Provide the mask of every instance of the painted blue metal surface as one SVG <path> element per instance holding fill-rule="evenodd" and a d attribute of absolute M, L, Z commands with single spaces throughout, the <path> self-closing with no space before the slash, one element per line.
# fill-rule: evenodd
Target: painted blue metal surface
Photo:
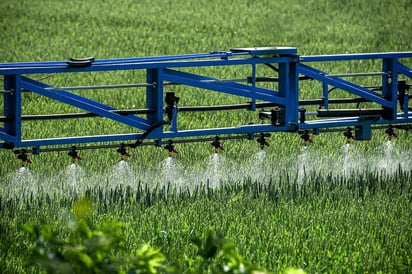
<path fill-rule="evenodd" d="M 399 52 L 323 55 L 319 56 L 300 56 L 295 47 L 258 47 L 254 48 L 234 48 L 229 51 L 215 51 L 207 53 L 164 56 L 109 59 L 102 60 L 91 58 L 82 63 L 63 61 L 0 63 L 0 75 L 3 80 L 3 116 L 0 116 L 0 147 L 6 148 L 25 147 L 34 147 L 36 152 L 41 152 L 40 147 L 105 142 L 141 142 L 145 140 L 154 140 L 159 146 L 164 139 L 187 138 L 221 135 L 239 135 L 252 136 L 259 133 L 276 132 L 297 132 L 303 129 L 310 129 L 316 132 L 324 128 L 335 128 L 354 127 L 357 139 L 362 140 L 370 139 L 372 126 L 389 124 L 394 125 L 403 125 L 412 123 L 412 111 L 409 105 L 409 96 L 406 91 L 411 85 L 407 84 L 400 88 L 397 80 L 412 79 L 412 70 L 405 63 L 411 64 L 412 52 Z M 137 133 L 103 135 L 79 136 L 59 138 L 23 139 L 22 124 L 26 118 L 22 113 L 23 105 L 22 95 L 23 89 L 83 110 L 96 116 L 107 118 L 135 129 Z M 268 116 L 268 122 L 264 124 L 250 124 L 219 128 L 201 128 L 180 130 L 178 121 L 182 111 L 173 102 L 165 103 L 166 85 L 179 85 L 238 96 L 244 98 L 247 106 L 244 111 L 254 111 L 266 109 L 268 105 L 272 109 L 261 117 Z M 146 83 L 141 83 L 146 89 L 146 114 L 141 115 L 120 113 L 114 107 L 71 92 L 71 88 L 64 89 L 33 79 L 31 75 L 49 73 L 55 74 L 100 72 L 121 70 L 141 70 L 146 72 Z M 330 87 L 347 92 L 353 98 L 360 98 L 381 108 L 381 112 L 371 118 L 366 115 L 333 117 L 333 108 L 330 112 L 332 117 L 312 117 L 307 120 L 301 107 L 300 80 L 319 81 L 321 88 L 322 109 L 329 110 L 332 102 L 329 98 Z M 316 68 L 316 64 L 326 62 L 331 66 L 334 62 L 368 60 L 382 60 L 381 71 L 374 75 L 382 78 L 379 89 L 361 86 L 347 79 Z M 233 70 L 238 66 L 250 66 L 250 75 L 245 76 L 243 81 L 222 79 L 200 74 L 188 72 L 186 68 L 193 68 L 222 67 Z M 258 85 L 260 66 L 268 66 L 272 72 L 271 77 L 265 77 L 278 85 L 276 90 Z M 220 111 L 231 110 L 230 106 L 222 106 Z M 363 75 L 355 73 L 351 76 L 368 76 L 368 72 Z M 165 115 L 170 116 L 170 120 L 165 119 Z M 35 120 L 36 116 L 29 119 Z"/>
<path fill-rule="evenodd" d="M 332 62 L 339 61 L 363 60 L 374 59 L 382 59 L 393 58 L 397 59 L 406 58 L 412 58 L 412 52 L 384 52 L 382 53 L 367 53 L 345 54 L 339 54 L 323 55 L 303 56 L 299 56 L 300 62 L 319 62 L 334 61 Z"/>

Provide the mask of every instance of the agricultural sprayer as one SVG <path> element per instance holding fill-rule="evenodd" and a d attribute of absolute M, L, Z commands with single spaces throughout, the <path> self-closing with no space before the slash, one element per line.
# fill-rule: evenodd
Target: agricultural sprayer
<path fill-rule="evenodd" d="M 0 74 L 4 82 L 2 91 L 4 109 L 0 121 L 0 147 L 12 150 L 23 163 L 29 161 L 27 154 L 54 151 L 66 151 L 74 160 L 80 158 L 76 150 L 100 148 L 115 148 L 123 158 L 129 155 L 128 149 L 146 145 L 164 146 L 170 154 L 175 152 L 174 144 L 206 141 L 210 143 L 216 151 L 222 149 L 221 140 L 244 138 L 256 140 L 262 149 L 269 145 L 267 138 L 274 132 L 286 132 L 299 134 L 303 141 L 310 142 L 312 134 L 340 130 L 348 140 L 370 140 L 372 129 L 382 129 L 391 137 L 397 136 L 394 129 L 409 129 L 412 124 L 412 109 L 409 105 L 408 91 L 411 85 L 406 82 L 412 78 L 411 62 L 412 52 L 399 52 L 300 56 L 295 47 L 258 47 L 254 48 L 234 48 L 228 51 L 214 51 L 208 53 L 98 60 L 94 58 L 71 59 L 64 61 L 0 63 Z M 64 124 L 67 119 L 93 118 L 98 119 L 105 118 L 129 127 L 130 131 L 126 133 L 100 134 L 96 133 L 83 136 L 52 136 L 30 139 L 21 124 L 30 121 L 57 120 Z M 248 123 L 227 127 L 203 127 L 199 123 L 196 128 L 179 128 L 179 116 L 200 111 L 204 116 L 214 112 L 229 112 L 234 110 L 255 113 Z M 53 77 L 77 74 L 82 75 L 107 72 L 140 71 L 144 76 L 141 82 L 116 83 L 66 86 L 55 86 L 46 82 Z M 114 92 L 118 89 L 144 89 L 138 97 L 132 92 L 129 98 L 144 103 L 145 107 L 136 109 L 124 109 L 94 100 L 84 95 L 88 90 L 110 89 Z M 39 114 L 26 114 L 24 93 L 32 93 L 77 108 L 82 112 Z M 179 105 L 185 98 L 184 92 L 177 93 L 172 89 L 176 86 L 181 90 L 186 87 L 201 93 L 209 91 L 226 94 L 244 101 L 234 104 Z M 378 66 L 377 71 L 351 71 L 351 63 L 370 62 Z M 313 88 L 318 89 L 318 98 L 304 98 L 301 86 L 310 81 Z M 220 76 L 227 71 L 236 70 L 240 66 L 246 75 L 232 79 Z M 332 70 L 338 63 L 345 64 L 345 71 L 336 73 Z M 366 84 L 356 79 L 373 79 L 373 85 Z M 343 95 L 337 98 L 335 94 Z"/>

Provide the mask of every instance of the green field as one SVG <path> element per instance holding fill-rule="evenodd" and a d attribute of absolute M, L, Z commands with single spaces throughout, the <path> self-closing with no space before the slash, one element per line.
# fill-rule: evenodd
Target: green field
<path fill-rule="evenodd" d="M 225 151 L 214 156 L 209 143 L 179 145 L 179 154 L 169 160 L 163 148 L 144 147 L 133 150 L 127 164 L 121 165 L 115 152 L 110 150 L 81 151 L 83 160 L 75 170 L 70 169 L 67 153 L 43 153 L 32 157 L 34 162 L 29 166 L 30 174 L 18 175 L 19 163 L 12 152 L 0 149 L 0 273 L 38 273 L 40 269 L 29 264 L 34 244 L 25 228 L 29 224 L 49 224 L 56 238 L 69 242 L 76 239 L 73 205 L 85 195 L 93 202 L 94 212 L 88 219 L 90 227 L 101 229 L 109 222 L 118 222 L 124 225 L 115 231 L 122 240 L 120 245 L 113 244 L 108 254 L 118 262 L 123 272 L 128 268 L 120 263 L 127 254 L 134 254 L 145 242 L 159 249 L 166 259 L 164 263 L 186 273 L 196 273 L 198 251 L 191 238 L 204 238 L 209 228 L 233 242 L 238 253 L 253 265 L 270 273 L 279 273 L 292 266 L 311 273 L 410 273 L 412 269 L 412 149 L 410 131 L 399 131 L 397 139 L 389 143 L 383 131 L 373 131 L 372 141 L 353 142 L 346 153 L 342 133 L 322 134 L 314 137 L 315 143 L 305 150 L 297 134 L 273 134 L 269 139 L 271 146 L 261 153 L 255 141 L 237 140 L 225 141 Z M 92 56 L 99 59 L 201 53 L 241 47 L 276 46 L 295 46 L 302 55 L 345 53 L 411 51 L 412 33 L 412 1 L 364 0 L 330 1 L 276 0 L 240 1 L 126 0 L 116 1 L 2 0 L 0 4 L 0 62 L 66 60 L 71 57 Z M 132 130 L 105 120 L 92 118 L 75 121 L 26 122 L 23 127 L 25 138 L 55 137 L 126 132 Z M 144 75 L 134 71 L 127 72 L 67 76 L 39 75 L 35 79 L 47 77 L 48 83 L 58 86 L 139 82 Z M 257 114 L 234 112 L 218 113 L 210 119 L 201 114 L 181 115 L 180 128 L 232 126 L 255 119 Z M 133 97 L 125 90 L 106 90 L 101 92 L 87 91 L 90 97 L 120 108 L 144 108 L 144 90 L 135 92 Z M 176 86 L 175 90 L 182 99 L 181 105 L 209 105 L 225 103 L 244 103 L 234 96 L 204 93 L 199 90 Z M 39 114 L 73 112 L 77 110 L 26 92 L 23 96 L 24 114 Z M 380 70 L 379 64 L 372 62 L 351 63 L 343 62 L 327 68 L 333 72 L 358 72 Z M 306 83 L 300 88 L 304 98 L 319 98 L 323 92 L 316 84 Z M 225 69 L 210 72 L 227 79 L 243 76 L 242 68 L 236 71 Z M 83 274 L 94 271 L 76 269 Z M 411 59 L 404 64 L 412 66 Z"/>

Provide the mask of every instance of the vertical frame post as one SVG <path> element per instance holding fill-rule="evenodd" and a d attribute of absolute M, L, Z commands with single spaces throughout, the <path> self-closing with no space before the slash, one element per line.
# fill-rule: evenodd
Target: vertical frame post
<path fill-rule="evenodd" d="M 146 104 L 147 108 L 155 110 L 155 112 L 147 114 L 147 119 L 150 125 L 152 126 L 159 122 L 163 121 L 164 110 L 163 107 L 164 106 L 163 101 L 163 90 L 164 86 L 163 84 L 162 69 L 148 69 L 146 77 L 147 79 L 147 83 L 151 84 L 146 89 Z M 163 132 L 163 127 L 158 127 L 150 134 L 157 135 L 160 137 Z"/>
<path fill-rule="evenodd" d="M 396 64 L 397 63 L 396 58 L 389 58 L 387 59 L 383 59 L 382 67 L 382 71 L 385 73 L 382 77 L 382 94 L 384 98 L 392 103 L 392 107 L 386 110 L 383 119 L 396 119 L 397 113 L 397 102 L 398 97 L 397 93 L 398 85 L 398 73 L 397 69 Z"/>
<path fill-rule="evenodd" d="M 256 64 L 254 63 L 252 63 L 252 87 L 255 88 L 256 86 Z M 256 100 L 254 96 L 251 101 L 251 110 L 254 111 L 256 110 Z"/>
<path fill-rule="evenodd" d="M 298 75 L 296 62 L 289 62 L 279 63 L 279 91 L 280 95 L 286 99 L 286 103 L 284 111 L 284 121 L 285 125 L 292 126 L 298 124 L 298 112 L 299 108 L 298 103 Z"/>
<path fill-rule="evenodd" d="M 11 90 L 11 93 L 4 93 L 4 115 L 9 119 L 4 122 L 4 128 L 7 135 L 13 136 L 13 143 L 17 144 L 21 142 L 22 124 L 22 107 L 21 84 L 21 75 L 4 75 L 4 86 L 5 90 Z"/>
<path fill-rule="evenodd" d="M 329 92 L 328 88 L 328 84 L 324 82 L 323 83 L 323 107 L 326 109 L 330 108 L 329 107 L 328 103 L 329 97 L 328 99 L 329 95 L 328 92 Z"/>

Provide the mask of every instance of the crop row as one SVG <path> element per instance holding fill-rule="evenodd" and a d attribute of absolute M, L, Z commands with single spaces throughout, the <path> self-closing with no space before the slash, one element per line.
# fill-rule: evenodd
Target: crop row
<path fill-rule="evenodd" d="M 412 202 L 412 172 L 400 171 L 389 177 L 384 174 L 364 172 L 346 177 L 320 176 L 316 173 L 308 174 L 306 182 L 300 186 L 287 177 L 265 183 L 251 181 L 242 183 L 234 182 L 217 187 L 199 186 L 191 191 L 178 191 L 170 184 L 151 190 L 142 184 L 134 188 L 118 186 L 114 189 L 88 188 L 84 193 L 67 196 L 56 197 L 44 190 L 36 194 L 30 193 L 14 198 L 0 195 L 0 207 L 2 235 L 2 262 L 17 266 L 16 262 L 28 256 L 25 244 L 27 237 L 19 228 L 26 223 L 60 223 L 60 235 L 66 235 L 66 226 L 70 226 L 71 213 L 66 210 L 85 195 L 94 201 L 95 209 L 94 222 L 98 223 L 103 220 L 119 220 L 126 223 L 127 244 L 131 247 L 147 242 L 159 247 L 168 256 L 170 264 L 182 264 L 181 254 L 193 255 L 194 250 L 190 243 L 190 235 L 202 234 L 209 225 L 237 243 L 240 253 L 257 264 L 271 270 L 279 270 L 289 266 L 299 266 L 309 271 L 323 269 L 340 271 L 344 269 L 353 271 L 368 272 L 382 271 L 389 272 L 406 270 L 409 266 L 408 247 L 412 240 L 408 231 L 410 227 L 410 213 Z M 14 239 L 20 239 L 16 246 Z"/>

